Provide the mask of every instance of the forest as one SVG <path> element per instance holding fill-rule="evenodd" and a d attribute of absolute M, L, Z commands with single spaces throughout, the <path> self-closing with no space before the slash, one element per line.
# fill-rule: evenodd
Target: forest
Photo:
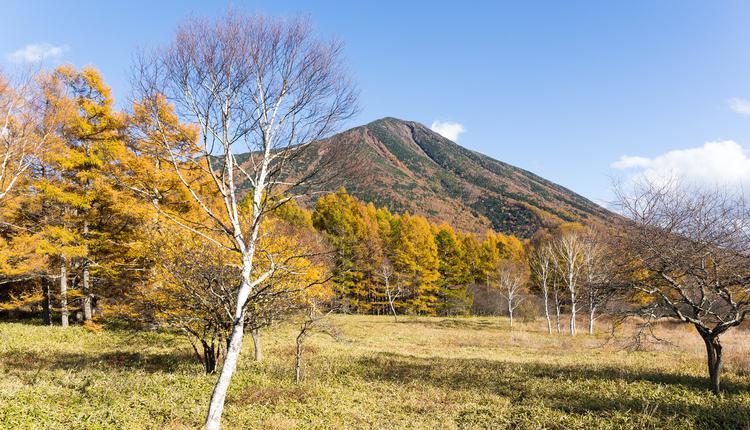
<path fill-rule="evenodd" d="M 306 20 L 278 20 L 234 12 L 214 21 L 194 18 L 183 21 L 170 43 L 134 56 L 132 102 L 120 110 L 104 78 L 94 67 L 65 66 L 0 77 L 0 310 L 4 335 L 1 357 L 43 363 L 44 328 L 57 343 L 73 332 L 98 352 L 111 351 L 113 343 L 127 347 L 127 336 L 151 336 L 167 348 L 179 341 L 190 352 L 160 352 L 163 363 L 179 363 L 186 357 L 202 370 L 190 369 L 202 386 L 182 402 L 201 401 L 186 428 L 201 414 L 206 429 L 220 429 L 225 405 L 230 404 L 231 428 L 248 426 L 237 420 L 235 378 L 252 392 L 252 371 L 275 372 L 287 356 L 291 384 L 275 395 L 268 380 L 253 396 L 302 396 L 309 362 L 322 366 L 316 355 L 336 354 L 336 367 L 348 368 L 342 352 L 351 338 L 366 339 L 362 328 L 376 323 L 415 342 L 431 342 L 424 326 L 446 331 L 446 320 L 476 347 L 484 346 L 476 333 L 502 337 L 511 349 L 517 336 L 530 336 L 529 347 L 571 339 L 571 359 L 602 348 L 595 341 L 619 343 L 637 352 L 660 344 L 659 332 L 673 329 L 664 319 L 690 331 L 679 339 L 702 342 L 702 365 L 708 375 L 694 384 L 721 413 L 686 418 L 684 411 L 668 416 L 674 426 L 704 424 L 739 428 L 750 423 L 747 401 L 748 368 L 730 366 L 728 389 L 721 382 L 726 360 L 721 339 L 744 335 L 750 308 L 750 208 L 742 196 L 719 190 L 698 190 L 679 183 L 645 183 L 618 187 L 618 213 L 605 222 L 546 224 L 529 239 L 494 231 L 477 234 L 448 223 L 359 201 L 336 183 L 336 166 L 316 165 L 316 172 L 291 169 L 294 160 L 304 159 L 306 146 L 329 136 L 358 111 L 357 90 L 342 64 L 342 45 L 318 39 Z M 396 380 L 424 378 L 431 366 L 454 378 L 451 388 L 464 383 L 460 368 L 491 384 L 502 384 L 470 357 L 458 369 L 448 362 L 420 363 L 424 371 L 415 371 L 406 347 L 384 337 L 382 347 L 400 351 L 367 357 L 369 365 Z M 633 428 L 653 425 L 660 412 L 645 407 Z M 34 429 L 33 421 L 17 421 L 11 410 L 2 411 L 0 421 Z M 114 352 L 96 362 L 120 363 L 137 352 Z M 326 180 L 330 192 L 307 194 L 305 184 Z M 331 367 L 310 378 L 348 378 Z M 526 368 L 530 382 L 556 371 Z M 325 420 L 288 425 L 324 428 L 337 424 Z M 465 428 L 483 428 L 510 418 L 474 422 Z M 255 368 L 248 369 L 243 348 L 253 354 Z M 592 425 L 579 409 L 582 414 L 572 427 Z M 148 359 L 135 361 L 146 367 L 159 363 Z M 510 369 L 489 370 L 512 378 Z M 163 421 L 163 428 L 180 427 L 172 421 Z M 72 367 L 101 366 L 82 361 Z M 247 333 L 253 348 L 242 347 Z M 108 425 L 138 426 L 115 420 Z M 276 370 L 260 367 L 270 360 Z M 552 427 L 552 419 L 537 427 Z"/>

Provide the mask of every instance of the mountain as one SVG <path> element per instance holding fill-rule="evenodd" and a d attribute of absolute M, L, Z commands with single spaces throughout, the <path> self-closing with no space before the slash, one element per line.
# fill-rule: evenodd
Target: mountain
<path fill-rule="evenodd" d="M 483 232 L 489 228 L 527 238 L 541 227 L 571 221 L 605 220 L 613 214 L 576 193 L 527 171 L 462 147 L 418 123 L 391 118 L 384 118 L 362 126 L 354 128 L 313 144 L 305 154 L 294 161 L 293 170 L 295 175 L 302 175 L 326 165 L 325 171 L 333 171 L 338 173 L 324 181 L 313 181 L 309 191 L 331 191 L 343 186 L 347 191 L 361 200 L 388 207 L 392 212 L 421 214 L 434 221 L 445 221 L 463 231 Z"/>

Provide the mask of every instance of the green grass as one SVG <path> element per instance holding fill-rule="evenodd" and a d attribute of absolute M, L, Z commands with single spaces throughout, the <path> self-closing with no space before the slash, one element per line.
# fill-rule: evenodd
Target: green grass
<path fill-rule="evenodd" d="M 665 333 L 686 346 L 632 353 L 605 343 L 606 336 L 547 336 L 538 321 L 509 331 L 506 320 L 490 318 L 407 318 L 397 324 L 387 317 L 335 316 L 334 320 L 348 341 L 338 342 L 321 334 L 311 338 L 307 353 L 306 380 L 298 385 L 292 384 L 293 327 L 280 325 L 265 333 L 266 359 L 262 364 L 251 361 L 252 347 L 249 337 L 241 364 L 232 385 L 225 412 L 225 428 L 240 429 L 533 429 L 750 428 L 750 377 L 741 357 L 747 357 L 748 334 L 738 334 L 726 341 L 729 358 L 725 379 L 728 392 L 721 398 L 712 397 L 706 387 L 705 374 L 698 337 L 679 326 Z M 66 329 L 3 322 L 0 327 L 0 428 L 176 429 L 200 427 L 215 377 L 204 375 L 191 356 L 189 345 L 181 338 L 165 334 L 111 330 L 95 334 L 79 327 Z"/>

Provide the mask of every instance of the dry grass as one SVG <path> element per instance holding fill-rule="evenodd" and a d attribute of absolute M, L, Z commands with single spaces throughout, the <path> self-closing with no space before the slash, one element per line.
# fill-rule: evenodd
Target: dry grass
<path fill-rule="evenodd" d="M 279 326 L 265 334 L 267 361 L 252 363 L 250 341 L 228 399 L 224 427 L 234 429 L 426 429 L 719 428 L 746 428 L 750 422 L 750 334 L 740 331 L 726 336 L 727 368 L 725 378 L 727 394 L 715 399 L 706 388 L 702 343 L 695 333 L 683 326 L 660 326 L 659 335 L 672 341 L 673 346 L 653 345 L 649 351 L 630 352 L 603 334 L 595 336 L 548 336 L 543 322 L 521 323 L 511 331 L 503 318 L 442 318 L 404 317 L 398 324 L 386 317 L 334 316 L 347 341 L 342 343 L 320 334 L 311 338 L 304 383 L 293 385 L 292 355 L 293 327 Z M 94 332 L 81 328 L 63 329 L 6 323 L 0 325 L 0 428 L 125 428 L 182 429 L 199 427 L 215 377 L 200 374 L 200 366 L 192 361 L 187 344 L 173 335 L 112 330 Z"/>

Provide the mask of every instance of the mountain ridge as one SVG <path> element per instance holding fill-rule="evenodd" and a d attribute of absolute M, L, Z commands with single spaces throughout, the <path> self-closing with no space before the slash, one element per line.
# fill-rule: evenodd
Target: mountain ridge
<path fill-rule="evenodd" d="M 464 231 L 481 232 L 491 229 L 528 238 L 541 228 L 565 222 L 603 221 L 611 217 L 612 213 L 573 191 L 531 172 L 461 146 L 417 122 L 385 117 L 345 131 L 310 145 L 292 167 L 293 175 L 305 175 L 323 166 L 335 166 L 334 170 L 341 173 L 330 180 L 313 183 L 305 191 L 313 194 L 345 187 L 349 193 L 361 200 L 384 206 L 397 213 L 408 212 L 425 216 L 434 221 L 445 221 Z M 308 199 L 307 205 L 315 204 L 313 199 Z"/>

